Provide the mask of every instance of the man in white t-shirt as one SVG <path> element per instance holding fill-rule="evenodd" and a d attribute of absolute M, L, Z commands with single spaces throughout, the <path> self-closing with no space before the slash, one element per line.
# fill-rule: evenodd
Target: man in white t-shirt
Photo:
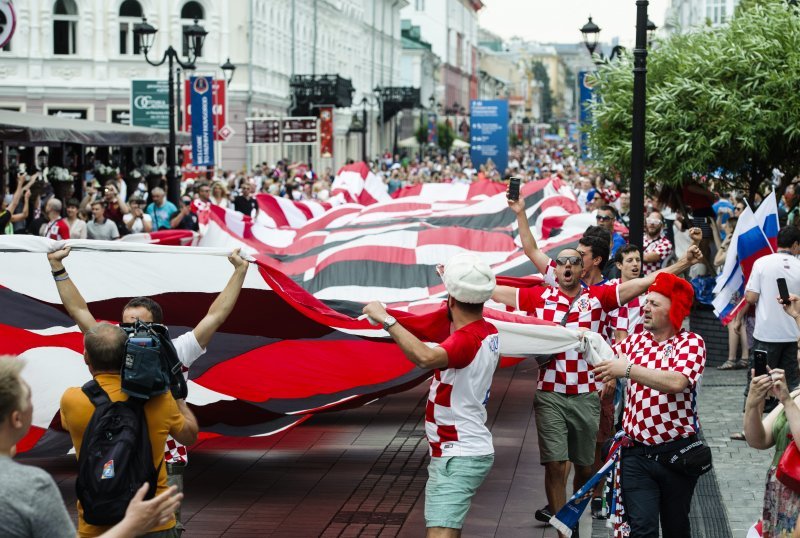
<path fill-rule="evenodd" d="M 485 424 L 487 417 L 486 409 L 493 374 L 499 363 L 499 340 L 496 328 L 483 319 L 483 304 L 490 298 L 495 286 L 495 278 L 489 266 L 473 253 L 462 253 L 451 258 L 446 265 L 442 276 L 449 295 L 447 303 L 453 331 L 439 346 L 429 347 L 413 335 L 388 314 L 380 302 L 372 302 L 364 307 L 363 313 L 383 327 L 397 343 L 408 359 L 419 367 L 434 370 L 426 410 L 426 433 L 430 446 L 429 478 L 426 486 L 425 515 L 428 537 L 458 537 L 473 497 L 492 467 L 494 456 L 492 436 Z"/>
<path fill-rule="evenodd" d="M 228 258 L 234 268 L 234 272 L 225 287 L 212 304 L 206 315 L 195 328 L 172 340 L 178 357 L 185 369 L 184 376 L 192 364 L 204 353 L 212 337 L 231 312 L 237 300 L 247 273 L 249 262 L 240 257 L 238 248 Z M 67 312 L 84 334 L 98 323 L 75 285 L 70 278 L 63 264 L 63 260 L 69 255 L 70 247 L 49 253 L 48 258 L 61 300 Z M 163 324 L 163 313 L 160 305 L 155 301 L 147 297 L 138 297 L 131 300 L 123 309 L 121 323 L 129 324 L 138 321 Z M 169 485 L 177 485 L 181 492 L 183 488 L 183 473 L 188 461 L 187 448 L 168 436 L 165 451 L 165 457 Z M 179 510 L 176 516 L 178 529 L 182 530 Z M 178 400 L 179 405 L 185 405 L 182 400 Z"/>
<path fill-rule="evenodd" d="M 778 252 L 761 257 L 754 263 L 746 287 L 745 299 L 751 305 L 755 304 L 755 325 L 751 350 L 763 350 L 767 352 L 767 362 L 770 367 L 784 370 L 788 387 L 792 390 L 800 384 L 797 355 L 798 348 L 797 341 L 800 333 L 794 320 L 785 314 L 781 305 L 775 300 L 779 295 L 777 279 L 782 278 L 786 280 L 789 293 L 800 294 L 800 261 L 796 257 L 800 252 L 800 229 L 794 226 L 785 226 L 779 231 L 777 240 Z"/>

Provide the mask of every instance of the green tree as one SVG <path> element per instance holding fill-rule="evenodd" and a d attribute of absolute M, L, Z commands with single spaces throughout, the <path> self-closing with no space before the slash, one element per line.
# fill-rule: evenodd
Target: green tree
<path fill-rule="evenodd" d="M 800 166 L 800 10 L 780 0 L 762 0 L 739 12 L 728 26 L 674 37 L 661 43 L 648 57 L 646 132 L 646 166 L 648 185 L 656 181 L 676 187 L 695 174 L 707 174 L 721 168 L 727 173 L 722 180 L 752 193 L 776 166 L 786 173 L 784 181 L 789 182 Z M 592 153 L 603 169 L 620 171 L 624 177 L 629 177 L 633 77 L 631 53 L 625 53 L 619 61 L 606 64 L 599 69 L 595 77 L 596 100 L 592 107 L 594 125 L 589 134 Z"/>
<path fill-rule="evenodd" d="M 451 126 L 446 122 L 439 122 L 437 128 L 438 145 L 444 152 L 449 153 L 455 140 L 455 134 Z"/>
<path fill-rule="evenodd" d="M 553 99 L 550 86 L 550 78 L 546 68 L 541 61 L 532 62 L 532 69 L 534 78 L 541 83 L 540 106 L 542 123 L 550 123 L 552 119 L 552 115 Z"/>

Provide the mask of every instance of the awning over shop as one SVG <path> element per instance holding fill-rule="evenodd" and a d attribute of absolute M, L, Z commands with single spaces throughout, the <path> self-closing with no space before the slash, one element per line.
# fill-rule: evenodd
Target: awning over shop
<path fill-rule="evenodd" d="M 90 146 L 150 146 L 167 145 L 169 133 L 164 130 L 109 123 L 9 111 L 0 109 L 0 140 L 8 145 L 18 144 L 23 145 L 46 145 L 66 143 Z M 176 144 L 190 144 L 190 136 L 185 133 L 176 133 Z"/>

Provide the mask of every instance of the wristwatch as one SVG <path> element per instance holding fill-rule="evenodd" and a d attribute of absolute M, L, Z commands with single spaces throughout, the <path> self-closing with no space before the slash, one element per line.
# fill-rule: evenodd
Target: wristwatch
<path fill-rule="evenodd" d="M 390 315 L 388 315 L 383 322 L 382 326 L 384 330 L 387 330 L 397 322 L 396 318 Z"/>

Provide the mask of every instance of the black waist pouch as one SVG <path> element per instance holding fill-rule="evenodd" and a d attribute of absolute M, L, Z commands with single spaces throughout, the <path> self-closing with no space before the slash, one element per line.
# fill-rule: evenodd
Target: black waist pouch
<path fill-rule="evenodd" d="M 692 477 L 699 477 L 712 469 L 712 454 L 711 449 L 700 440 L 695 437 L 688 443 L 679 443 L 683 446 L 668 450 L 651 456 L 655 460 L 676 472 Z"/>

